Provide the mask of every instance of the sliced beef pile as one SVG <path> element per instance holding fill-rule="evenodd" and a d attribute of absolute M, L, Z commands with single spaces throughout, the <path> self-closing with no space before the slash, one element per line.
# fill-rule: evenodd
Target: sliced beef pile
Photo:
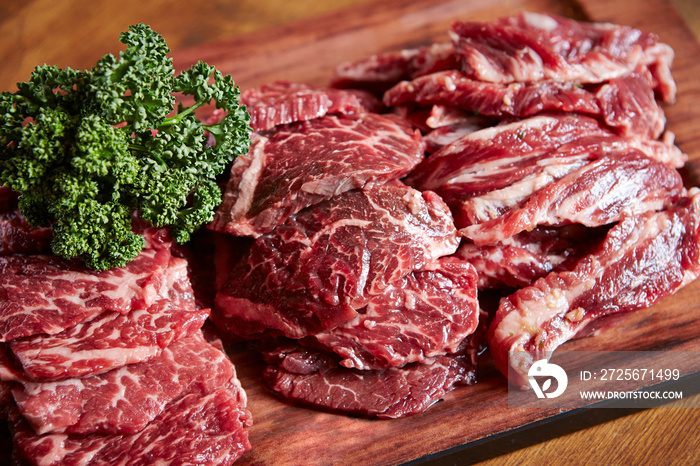
<path fill-rule="evenodd" d="M 467 262 L 454 256 L 460 241 L 449 208 L 432 190 L 417 191 L 401 182 L 424 158 L 424 143 L 419 132 L 401 115 L 376 113 L 380 106 L 353 107 L 352 113 L 338 108 L 339 96 L 365 95 L 357 92 L 278 83 L 245 92 L 277 113 L 292 116 L 298 120 L 258 131 L 248 154 L 234 161 L 222 202 L 210 227 L 218 236 L 218 285 L 212 319 L 222 334 L 255 342 L 266 342 L 262 351 L 268 364 L 263 381 L 284 398 L 323 408 L 372 417 L 399 417 L 422 411 L 457 384 L 474 381 L 476 343 L 465 348 L 464 340 L 476 331 L 479 320 L 475 269 Z M 248 236 L 237 251 L 229 246 L 234 237 Z M 362 394 L 379 392 L 380 387 L 392 397 L 377 396 L 370 400 Z M 357 399 L 349 404 L 339 398 L 356 391 Z M 313 384 L 302 396 L 293 386 Z M 309 100 L 335 102 L 326 106 L 308 104 Z"/>
<path fill-rule="evenodd" d="M 420 191 L 432 190 L 443 199 L 452 212 L 461 241 L 455 256 L 475 266 L 479 290 L 496 289 L 503 297 L 488 331 L 488 342 L 496 364 L 513 384 L 526 388 L 527 372 L 533 361 L 543 357 L 599 316 L 645 308 L 694 279 L 700 269 L 697 193 L 685 186 L 678 171 L 688 158 L 674 143 L 674 134 L 666 130 L 662 104 L 673 104 L 677 89 L 670 72 L 674 51 L 654 34 L 615 24 L 584 22 L 546 14 L 525 12 L 488 22 L 455 22 L 448 34 L 450 40 L 410 50 L 390 52 L 338 66 L 331 82 L 337 87 L 362 89 L 376 93 L 390 112 L 407 118 L 423 135 L 429 155 L 402 181 Z"/>
<path fill-rule="evenodd" d="M 490 22 L 455 22 L 449 32 L 451 41 L 413 49 L 387 53 L 337 67 L 332 82 L 337 86 L 382 91 L 379 95 L 386 105 L 403 114 L 410 114 L 420 121 L 430 150 L 434 151 L 475 128 L 491 126 L 505 119 L 528 117 L 543 113 L 577 113 L 597 118 L 618 134 L 658 138 L 665 127 L 665 113 L 654 97 L 659 95 L 666 104 L 675 101 L 676 87 L 669 70 L 675 53 L 669 46 L 659 41 L 656 35 L 628 27 L 604 23 L 589 23 L 541 13 L 524 12 Z"/>
<path fill-rule="evenodd" d="M 197 306 L 186 260 L 177 256 L 165 229 L 143 229 L 146 244 L 142 252 L 126 266 L 96 273 L 79 263 L 54 256 L 41 247 L 0 255 L 0 383 L 3 395 L 2 415 L 8 419 L 13 439 L 15 459 L 22 464 L 112 464 L 121 460 L 155 462 L 168 459 L 206 456 L 228 465 L 249 448 L 246 429 L 251 422 L 244 392 L 220 341 L 212 332 L 202 333 L 211 309 Z M 167 442 L 184 437 L 175 448 Z M 190 424 L 180 424 L 181 418 L 191 418 Z"/>

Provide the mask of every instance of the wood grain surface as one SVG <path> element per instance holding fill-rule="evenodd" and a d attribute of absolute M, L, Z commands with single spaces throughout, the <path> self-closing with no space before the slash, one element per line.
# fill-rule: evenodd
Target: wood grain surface
<path fill-rule="evenodd" d="M 522 10 L 547 11 L 588 19 L 612 21 L 654 31 L 677 52 L 673 70 L 679 88 L 678 103 L 666 109 L 670 128 L 676 135 L 678 145 L 692 157 L 684 174 L 688 184 L 700 184 L 700 49 L 697 40 L 699 25 L 697 0 L 678 0 L 679 11 L 668 1 L 581 0 L 577 2 L 550 0 L 372 1 L 230 1 L 192 2 L 181 0 L 132 1 L 27 0 L 0 4 L 0 59 L 0 90 L 13 90 L 15 82 L 26 79 L 34 66 L 43 62 L 78 68 L 90 67 L 102 54 L 119 52 L 118 34 L 133 23 L 145 22 L 164 35 L 174 54 L 176 66 L 182 68 L 201 58 L 231 74 L 242 87 L 280 78 L 325 83 L 333 66 L 341 61 L 444 37 L 445 29 L 453 19 L 489 19 Z M 265 390 L 258 381 L 259 360 L 247 352 L 235 350 L 231 353 L 249 397 L 255 423 L 250 432 L 253 449 L 242 458 L 240 464 L 395 464 L 411 461 L 457 447 L 465 450 L 446 457 L 430 457 L 435 464 L 467 464 L 482 460 L 487 464 L 692 464 L 700 462 L 696 433 L 700 430 L 700 409 L 662 407 L 643 411 L 594 409 L 565 416 L 557 411 L 521 410 L 506 407 L 506 382 L 486 360 L 477 385 L 456 390 L 423 414 L 399 421 L 365 421 L 286 405 Z M 570 342 L 566 349 L 612 350 L 677 349 L 700 350 L 700 283 L 696 282 L 651 309 L 640 311 L 595 336 Z M 682 405 L 700 407 L 697 395 Z"/>

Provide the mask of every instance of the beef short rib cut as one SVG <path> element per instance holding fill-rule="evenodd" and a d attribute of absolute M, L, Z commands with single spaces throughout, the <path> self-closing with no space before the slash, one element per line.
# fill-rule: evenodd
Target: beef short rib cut
<path fill-rule="evenodd" d="M 254 131 L 261 131 L 269 129 L 275 126 L 314 119 L 329 114 L 354 114 L 377 111 L 382 108 L 381 102 L 371 94 L 357 90 L 345 90 L 317 87 L 301 83 L 296 83 L 285 81 L 278 81 L 243 91 L 240 98 L 241 103 L 245 105 L 250 115 L 250 125 Z"/>
<path fill-rule="evenodd" d="M 599 118 L 618 133 L 624 135 L 635 135 L 656 140 L 663 131 L 666 121 L 663 110 L 656 102 L 652 88 L 652 78 L 647 68 L 641 67 L 629 74 L 614 78 L 601 85 L 585 86 L 572 82 L 494 83 L 472 80 L 456 69 L 423 76 L 414 80 L 401 82 L 386 92 L 382 98 L 387 107 L 411 103 L 424 106 L 441 105 L 451 106 L 481 115 L 504 118 L 524 118 L 545 112 L 578 113 Z"/>
<path fill-rule="evenodd" d="M 106 310 L 127 313 L 134 307 L 151 306 L 162 294 L 162 278 L 170 263 L 170 241 L 164 231 L 146 231 L 146 246 L 136 258 L 124 267 L 98 272 L 88 269 L 82 264 L 50 255 L 16 255 L 0 256 L 0 342 L 42 333 L 53 334 L 95 317 Z"/>
<path fill-rule="evenodd" d="M 358 309 L 367 305 L 371 297 L 379 295 L 408 274 L 429 264 L 439 257 L 455 253 L 458 241 L 450 212 L 442 200 L 432 192 L 421 192 L 399 184 L 374 185 L 366 189 L 349 191 L 301 211 L 271 232 L 256 239 L 243 259 L 236 264 L 223 288 L 217 293 L 213 318 L 224 334 L 232 333 L 252 339 L 269 333 L 298 338 L 331 329 L 355 317 Z"/>
<path fill-rule="evenodd" d="M 626 148 L 638 150 L 651 158 L 675 168 L 682 167 L 688 158 L 670 140 L 654 141 L 616 135 L 592 118 L 578 115 L 542 115 L 475 131 L 457 140 L 431 155 L 418 165 L 405 182 L 417 189 L 435 191 L 453 208 L 459 207 L 464 200 L 513 186 L 518 186 L 517 191 L 522 201 L 524 188 L 529 187 L 529 192 L 541 185 L 542 181 L 556 179 L 613 150 L 619 152 Z"/>
<path fill-rule="evenodd" d="M 479 309 L 476 284 L 477 278 L 474 268 L 468 262 L 452 257 L 443 257 L 418 271 L 414 272 L 388 288 L 383 294 L 372 298 L 366 307 L 360 310 L 357 317 L 336 328 L 313 336 L 314 342 L 342 357 L 341 366 L 364 370 L 400 367 L 413 362 L 432 362 L 435 357 L 456 352 L 462 340 L 473 333 L 478 325 Z"/>
<path fill-rule="evenodd" d="M 420 135 L 404 120 L 396 116 L 367 113 L 362 115 L 330 116 L 280 127 L 270 132 L 255 135 L 249 153 L 238 158 L 233 165 L 222 203 L 216 212 L 210 228 L 219 232 L 255 237 L 272 230 L 290 215 L 304 208 L 351 189 L 360 188 L 371 182 L 384 182 L 406 176 L 423 158 L 424 145 Z"/>
<path fill-rule="evenodd" d="M 43 381 L 100 374 L 119 367 L 149 360 L 158 356 L 162 350 L 172 343 L 197 331 L 202 327 L 209 314 L 209 309 L 196 310 L 192 288 L 187 277 L 187 265 L 184 259 L 172 258 L 173 264 L 166 273 L 165 283 L 171 283 L 168 294 L 146 309 L 134 309 L 127 314 L 111 311 L 105 312 L 93 320 L 79 324 L 54 335 L 37 335 L 14 340 L 9 343 L 10 349 L 21 366 L 28 380 Z"/>
<path fill-rule="evenodd" d="M 204 339 L 200 331 L 192 335 L 173 343 L 163 350 L 159 356 L 149 361 L 125 366 L 100 375 L 89 377 L 66 379 L 54 382 L 26 382 L 13 390 L 13 395 L 22 414 L 37 433 L 120 434 L 132 434 L 142 429 L 158 415 L 168 403 L 188 393 L 197 393 L 204 395 L 231 382 L 235 376 L 235 369 L 226 355 Z"/>
<path fill-rule="evenodd" d="M 16 409 L 11 412 L 10 426 L 14 439 L 15 455 L 23 464 L 52 466 L 136 464 L 142 465 L 163 463 L 170 464 L 192 464 L 231 465 L 246 451 L 251 448 L 247 430 L 250 420 L 250 413 L 233 390 L 223 387 L 206 394 L 188 394 L 169 405 L 150 423 L 141 430 L 130 435 L 108 435 L 94 434 L 85 436 L 58 434 L 37 435 Z"/>
<path fill-rule="evenodd" d="M 508 209 L 503 213 L 491 219 L 476 219 L 484 209 L 480 199 L 470 199 L 462 204 L 459 218 L 466 224 L 466 219 L 478 221 L 460 229 L 461 234 L 478 245 L 493 244 L 507 239 L 521 232 L 531 230 L 538 226 L 558 226 L 575 223 L 591 227 L 597 227 L 617 222 L 623 215 L 631 215 L 664 208 L 679 198 L 684 189 L 680 174 L 673 168 L 649 158 L 634 149 L 617 154 L 610 153 L 579 168 L 535 191 L 519 204 Z"/>
<path fill-rule="evenodd" d="M 694 189 L 692 194 L 666 210 L 625 217 L 609 231 L 605 239 L 595 251 L 585 256 L 569 271 L 552 273 L 502 300 L 494 319 L 490 325 L 488 337 L 490 349 L 497 366 L 515 386 L 528 387 L 527 372 L 533 362 L 542 358 L 575 335 L 594 319 L 615 313 L 629 312 L 648 307 L 676 291 L 697 277 L 700 271 L 700 194 Z"/>
<path fill-rule="evenodd" d="M 318 349 L 299 346 L 294 342 L 281 344 L 276 348 L 264 351 L 263 355 L 269 364 L 263 373 L 263 383 L 272 390 L 291 402 L 358 416 L 387 419 L 404 417 L 424 411 L 457 385 L 474 383 L 476 376 L 476 361 L 477 351 L 468 338 L 456 354 L 438 357 L 430 364 L 414 363 L 403 367 L 380 370 L 356 370 L 339 366 L 337 357 Z"/>
<path fill-rule="evenodd" d="M 452 29 L 456 50 L 463 60 L 465 72 L 474 79 L 490 82 L 536 82 L 541 81 L 599 83 L 630 73 L 640 64 L 648 67 L 654 76 L 657 90 L 668 104 L 675 100 L 675 84 L 670 78 L 670 68 L 674 54 L 672 48 L 658 41 L 658 36 L 629 27 L 603 23 L 582 22 L 567 18 L 540 13 L 525 12 L 490 22 L 454 22 Z"/>
<path fill-rule="evenodd" d="M 518 288 L 530 285 L 537 279 L 541 278 L 553 271 L 567 270 L 582 256 L 586 254 L 604 238 L 608 227 L 589 228 L 576 223 L 560 227 L 538 227 L 530 231 L 525 231 L 513 236 L 505 241 L 494 244 L 479 246 L 469 241 L 463 241 L 455 255 L 471 263 L 478 272 L 478 286 L 479 290 L 492 289 Z"/>

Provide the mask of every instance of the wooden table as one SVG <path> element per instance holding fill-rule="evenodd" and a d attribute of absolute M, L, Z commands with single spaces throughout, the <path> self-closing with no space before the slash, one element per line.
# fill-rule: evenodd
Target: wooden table
<path fill-rule="evenodd" d="M 0 61 L 0 90 L 14 90 L 14 83 L 26 79 L 34 66 L 43 62 L 86 69 L 107 52 L 116 53 L 121 49 L 116 37 L 131 24 L 145 22 L 162 34 L 174 52 L 228 39 L 238 35 L 290 23 L 361 3 L 368 0 L 337 0 L 333 1 L 297 0 L 250 0 L 197 2 L 182 0 L 123 0 L 118 2 L 102 0 L 5 0 L 0 8 Z M 485 464 L 532 464 L 683 464 L 698 463 L 700 458 L 697 436 L 700 431 L 700 410 L 656 408 L 637 412 L 627 411 L 591 410 L 585 419 L 562 420 L 518 438 L 471 450 L 472 458 L 462 458 L 461 464 L 483 459 Z M 695 0 L 674 0 L 675 4 L 696 36 L 700 35 L 700 3 Z M 693 402 L 700 406 L 700 397 L 695 396 Z M 635 8 L 635 2 L 630 2 L 630 8 Z"/>

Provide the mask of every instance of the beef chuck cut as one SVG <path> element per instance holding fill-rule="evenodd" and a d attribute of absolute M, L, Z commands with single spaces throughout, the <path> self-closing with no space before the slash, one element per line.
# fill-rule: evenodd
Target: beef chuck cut
<path fill-rule="evenodd" d="M 578 113 L 598 117 L 619 133 L 625 135 L 637 135 L 654 139 L 658 138 L 664 129 L 666 120 L 663 110 L 656 102 L 652 88 L 652 76 L 645 67 L 640 66 L 633 72 L 610 80 L 603 84 L 585 87 L 577 83 L 563 82 L 494 83 L 478 81 L 469 78 L 459 71 L 453 70 L 431 74 L 409 81 L 403 81 L 387 91 L 383 97 L 385 105 L 390 106 L 411 103 L 422 105 L 446 105 L 483 115 L 505 118 L 515 117 L 523 118 L 546 112 L 559 112 Z"/>
<path fill-rule="evenodd" d="M 670 67 L 674 54 L 671 47 L 659 42 L 656 35 L 628 27 L 605 23 L 584 22 L 562 17 L 539 13 L 523 12 L 516 15 L 489 22 L 474 22 L 456 21 L 452 28 L 457 51 L 463 59 L 465 73 L 475 79 L 491 82 L 527 82 L 544 81 L 598 83 L 627 74 L 632 71 L 640 64 L 647 66 L 654 76 L 658 91 L 666 102 L 674 102 L 676 88 L 670 73 Z"/>
<path fill-rule="evenodd" d="M 250 414 L 235 388 L 221 387 L 205 395 L 195 393 L 189 394 L 170 404 L 150 423 L 141 430 L 129 435 L 112 435 L 94 434 L 85 436 L 58 434 L 37 435 L 15 408 L 10 413 L 10 427 L 14 438 L 15 456 L 22 464 L 50 466 L 75 466 L 88 464 L 96 466 L 111 466 L 117 464 L 146 465 L 153 464 L 201 464 L 229 466 L 251 447 L 246 429 L 250 422 Z"/>
<path fill-rule="evenodd" d="M 273 131 L 254 136 L 249 152 L 236 160 L 232 167 L 229 181 L 220 206 L 217 210 L 210 228 L 216 231 L 238 235 L 258 236 L 271 230 L 284 221 L 286 217 L 306 207 L 351 189 L 360 188 L 371 182 L 383 182 L 405 176 L 423 159 L 423 143 L 419 133 L 413 130 L 406 121 L 394 116 L 367 113 L 362 115 L 330 116 L 280 127 Z"/>
<path fill-rule="evenodd" d="M 435 190 L 451 206 L 456 206 L 465 199 L 502 189 L 520 182 L 536 186 L 537 177 L 557 178 L 576 168 L 580 168 L 584 162 L 614 149 L 620 151 L 623 147 L 639 150 L 649 157 L 676 168 L 682 167 L 688 158 L 671 140 L 653 141 L 632 137 L 622 137 L 613 133 L 593 118 L 575 115 L 543 115 L 496 126 L 470 133 L 439 150 L 421 162 L 406 180 L 407 184 L 422 190 Z"/>
<path fill-rule="evenodd" d="M 478 348 L 476 337 L 465 339 L 457 353 L 438 357 L 430 364 L 415 363 L 399 368 L 392 368 L 381 370 L 355 370 L 340 366 L 337 358 L 330 354 L 314 348 L 302 347 L 294 342 L 281 343 L 276 348 L 271 342 L 262 354 L 268 363 L 263 375 L 263 383 L 289 401 L 301 404 L 359 416 L 388 419 L 404 417 L 424 411 L 457 385 L 474 383 L 476 379 L 476 359 Z"/>
<path fill-rule="evenodd" d="M 51 433 L 77 433 L 132 434 L 142 429 L 161 413 L 167 404 L 188 393 L 206 394 L 231 382 L 235 376 L 235 369 L 226 354 L 205 340 L 201 331 L 196 333 L 169 345 L 159 356 L 149 361 L 120 367 L 106 373 L 89 377 L 65 379 L 54 382 L 24 382 L 13 390 L 13 395 L 22 414 L 38 434 Z"/>
<path fill-rule="evenodd" d="M 88 269 L 80 263 L 49 255 L 16 255 L 0 256 L 0 342 L 42 333 L 55 334 L 69 327 L 93 318 L 107 310 L 126 313 L 135 307 L 149 307 L 164 293 L 162 279 L 170 263 L 170 242 L 165 231 L 154 230 L 145 232 L 146 245 L 140 254 L 126 266 L 99 272 Z"/>
<path fill-rule="evenodd" d="M 467 261 L 475 267 L 478 275 L 478 289 L 518 288 L 526 286 L 554 271 L 566 270 L 575 264 L 576 260 L 587 253 L 603 239 L 608 227 L 588 228 L 576 223 L 559 227 L 538 227 L 532 230 L 522 232 L 502 242 L 480 246 L 465 240 L 461 244 L 455 256 Z"/>
<path fill-rule="evenodd" d="M 381 102 L 371 94 L 356 90 L 345 90 L 315 87 L 307 84 L 284 81 L 278 81 L 246 90 L 241 94 L 240 101 L 246 107 L 250 115 L 250 125 L 254 131 L 263 131 L 279 125 L 314 119 L 329 114 L 354 114 L 381 110 Z"/>
<path fill-rule="evenodd" d="M 541 359 L 580 331 L 594 319 L 614 313 L 629 312 L 648 307 L 674 292 L 697 277 L 700 272 L 700 194 L 695 189 L 690 197 L 684 197 L 675 206 L 660 212 L 651 212 L 624 218 L 609 231 L 604 241 L 592 253 L 581 258 L 570 271 L 552 273 L 502 300 L 489 329 L 488 342 L 496 365 L 515 386 L 529 387 L 527 371 L 534 361 Z"/>
<path fill-rule="evenodd" d="M 336 328 L 313 337 L 314 342 L 343 357 L 339 365 L 362 370 L 400 367 L 413 362 L 431 362 L 439 355 L 456 352 L 463 339 L 474 332 L 478 324 L 479 304 L 477 299 L 476 272 L 471 264 L 453 257 L 443 257 L 418 271 L 411 273 L 389 288 L 381 295 L 371 298 L 367 306 L 360 310 L 357 317 Z"/>
<path fill-rule="evenodd" d="M 517 204 L 492 218 L 484 219 L 478 218 L 485 210 L 480 198 L 474 198 L 462 203 L 459 217 L 466 226 L 459 230 L 462 235 L 479 245 L 493 244 L 540 225 L 555 226 L 577 223 L 591 227 L 596 227 L 613 223 L 619 220 L 621 216 L 641 213 L 651 210 L 660 210 L 679 198 L 684 190 L 681 175 L 673 168 L 649 158 L 634 149 L 618 153 L 612 152 L 577 169 L 535 191 Z"/>
<path fill-rule="evenodd" d="M 676 146 L 663 141 L 653 141 L 615 135 L 592 118 L 573 115 L 535 117 L 474 132 L 435 152 L 416 168 L 405 182 L 419 189 L 431 189 L 437 192 L 451 208 L 461 234 L 480 245 L 496 243 L 538 225 L 554 226 L 581 220 L 589 227 L 612 221 L 625 209 L 638 212 L 648 208 L 659 208 L 679 196 L 683 181 L 672 166 L 683 165 L 685 157 Z"/>
<path fill-rule="evenodd" d="M 349 191 L 301 211 L 271 232 L 256 239 L 245 256 L 234 268 L 216 297 L 213 319 L 225 332 L 253 338 L 270 332 L 298 338 L 333 328 L 355 317 L 358 309 L 367 305 L 371 297 L 378 295 L 410 273 L 427 265 L 439 257 L 454 253 L 458 244 L 455 228 L 448 208 L 433 192 L 420 192 L 399 184 L 393 185 L 374 185 L 365 189 Z"/>
<path fill-rule="evenodd" d="M 158 356 L 165 347 L 199 330 L 209 315 L 209 309 L 196 310 L 192 291 L 187 274 L 187 263 L 184 259 L 172 258 L 173 265 L 168 268 L 164 282 L 171 284 L 166 295 L 147 308 L 135 308 L 127 314 L 111 311 L 105 312 L 93 320 L 79 324 L 54 335 L 37 335 L 14 340 L 9 343 L 9 348 L 20 365 L 27 380 L 44 381 L 99 374 L 129 364 L 147 361 Z"/>

